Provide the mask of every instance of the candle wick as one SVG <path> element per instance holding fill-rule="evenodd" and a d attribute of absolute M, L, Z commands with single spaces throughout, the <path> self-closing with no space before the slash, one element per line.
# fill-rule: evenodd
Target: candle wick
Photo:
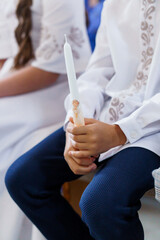
<path fill-rule="evenodd" d="M 68 42 L 67 37 L 66 33 L 65 35 L 64 33 L 65 41 Z"/>

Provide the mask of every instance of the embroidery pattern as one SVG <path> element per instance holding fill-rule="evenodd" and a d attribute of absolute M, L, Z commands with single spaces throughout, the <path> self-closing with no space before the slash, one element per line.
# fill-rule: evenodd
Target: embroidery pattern
<path fill-rule="evenodd" d="M 123 113 L 122 109 L 124 108 L 124 103 L 119 101 L 121 100 L 118 98 L 113 98 L 113 100 L 111 102 L 111 106 L 113 106 L 109 109 L 109 113 L 111 114 L 110 120 L 113 121 L 118 121 L 119 117 L 119 115 L 122 115 Z"/>
<path fill-rule="evenodd" d="M 111 107 L 109 109 L 110 117 L 110 121 L 115 121 L 119 120 L 120 116 L 120 115 L 124 115 L 122 110 L 125 106 L 124 101 L 123 101 L 126 97 L 133 96 L 134 94 L 139 92 L 146 86 L 148 78 L 150 66 L 151 65 L 154 53 L 153 42 L 154 33 L 153 14 L 155 11 L 155 4 L 156 0 L 142 0 L 142 12 L 143 20 L 141 23 L 141 36 L 142 44 L 141 61 L 139 66 L 137 75 L 135 80 L 131 86 L 127 91 L 123 91 L 119 96 L 113 98 L 110 103 Z"/>
<path fill-rule="evenodd" d="M 143 85 L 146 85 L 148 78 L 149 66 L 151 65 L 154 52 L 154 50 L 152 46 L 152 39 L 154 35 L 153 31 L 154 29 L 152 13 L 155 12 L 155 6 L 153 5 L 155 2 L 155 0 L 143 0 L 143 6 L 142 8 L 144 19 L 141 24 L 141 32 L 142 30 L 141 38 L 143 42 L 142 49 L 142 55 L 140 69 L 137 74 L 137 81 L 134 82 L 134 85 L 138 91 L 139 90 L 141 89 Z"/>
<path fill-rule="evenodd" d="M 65 43 L 64 39 L 60 44 L 57 40 L 56 36 L 50 32 L 48 28 L 47 27 L 42 30 L 42 46 L 41 48 L 37 50 L 36 54 L 37 56 L 46 60 L 50 59 L 54 54 L 55 53 L 61 54 L 63 53 L 64 41 Z M 75 59 L 79 59 L 80 57 L 80 55 L 77 49 L 78 48 L 82 48 L 85 41 L 83 37 L 83 34 L 81 30 L 77 27 L 72 27 L 71 26 L 70 31 L 67 36 L 71 44 L 72 48 L 73 55 Z M 43 44 L 44 41 L 44 46 Z"/>

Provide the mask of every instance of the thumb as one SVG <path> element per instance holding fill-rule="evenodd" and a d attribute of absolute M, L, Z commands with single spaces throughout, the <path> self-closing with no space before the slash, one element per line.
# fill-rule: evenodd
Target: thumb
<path fill-rule="evenodd" d="M 87 125 L 95 123 L 97 121 L 94 119 L 86 118 L 84 119 L 85 121 L 85 125 Z"/>

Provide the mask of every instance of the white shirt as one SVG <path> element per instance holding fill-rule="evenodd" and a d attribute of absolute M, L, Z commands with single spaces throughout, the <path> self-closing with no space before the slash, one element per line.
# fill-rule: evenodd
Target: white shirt
<path fill-rule="evenodd" d="M 15 11 L 9 11 L 8 12 L 8 8 L 9 0 L 6 4 L 6 0 L 1 0 L 0 3 L 0 59 L 6 59 L 14 56 L 15 52 L 13 45 L 15 44 L 15 40 L 14 35 L 13 28 L 17 27 L 16 26 L 17 21 L 14 16 L 14 22 L 13 19 L 10 21 L 9 21 L 8 17 L 10 18 L 10 13 L 13 17 L 13 12 L 14 12 L 15 15 Z M 15 6 L 16 8 L 15 4 L 11 9 L 15 10 Z M 11 21 L 12 25 L 10 25 L 10 23 Z M 11 26 L 12 26 L 12 28 L 10 28 Z"/>
<path fill-rule="evenodd" d="M 94 118 L 110 124 L 118 124 L 125 134 L 128 140 L 128 144 L 111 149 L 100 155 L 99 162 L 115 154 L 125 148 L 134 146 L 146 148 L 160 156 L 160 68 L 158 63 L 160 63 L 160 1 L 156 0 L 151 1 L 137 0 L 107 0 L 104 5 L 101 24 L 96 41 L 96 48 L 92 56 L 86 72 L 79 78 L 78 83 L 81 99 L 81 104 L 85 117 Z M 71 114 L 71 109 L 70 97 L 68 96 L 65 102 L 67 113 L 66 122 Z"/>

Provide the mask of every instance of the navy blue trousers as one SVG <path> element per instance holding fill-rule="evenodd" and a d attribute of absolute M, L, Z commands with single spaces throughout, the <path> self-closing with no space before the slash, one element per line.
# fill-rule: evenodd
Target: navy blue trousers
<path fill-rule="evenodd" d="M 64 182 L 74 180 L 80 177 L 72 172 L 64 159 L 63 155 L 65 143 L 65 134 L 63 129 L 59 129 L 21 157 L 16 161 L 12 165 L 9 169 L 6 176 L 6 185 L 11 196 L 28 217 L 40 230 L 48 240 L 89 240 L 93 239 L 98 240 L 144 240 L 143 228 L 138 216 L 138 211 L 141 207 L 140 200 L 146 191 L 153 187 L 153 179 L 151 174 L 152 170 L 158 168 L 160 164 L 160 158 L 152 152 L 142 148 L 135 147 L 126 149 L 118 153 L 114 156 L 106 160 L 99 168 L 93 179 L 84 191 L 80 201 L 80 207 L 82 211 L 82 219 L 78 216 L 67 202 L 61 195 L 61 187 Z"/>

